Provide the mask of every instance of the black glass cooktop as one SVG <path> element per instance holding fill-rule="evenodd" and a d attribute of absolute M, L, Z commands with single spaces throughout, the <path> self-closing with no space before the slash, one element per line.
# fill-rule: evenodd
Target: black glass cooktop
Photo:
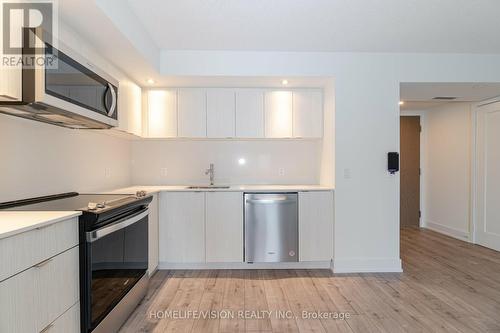
<path fill-rule="evenodd" d="M 0 205 L 0 209 L 12 211 L 84 211 L 101 212 L 131 203 L 137 200 L 136 196 L 128 194 L 89 194 L 67 193 L 58 195 L 37 198 L 1 203 Z"/>
<path fill-rule="evenodd" d="M 74 192 L 54 195 L 0 203 L 0 210 L 17 211 L 82 211 L 83 213 L 80 217 L 84 230 L 92 230 L 102 225 L 110 223 L 125 216 L 132 214 L 143 209 L 151 202 L 152 198 L 144 193 L 140 196 L 128 194 L 79 194 Z"/>

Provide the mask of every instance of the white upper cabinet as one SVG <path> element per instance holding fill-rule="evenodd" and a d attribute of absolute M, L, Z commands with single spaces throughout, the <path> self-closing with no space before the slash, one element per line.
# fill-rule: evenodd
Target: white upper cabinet
<path fill-rule="evenodd" d="M 154 90 L 148 91 L 147 96 L 148 105 L 147 110 L 147 136 L 151 138 L 160 138 L 177 137 L 177 90 L 173 89 L 168 90 Z"/>
<path fill-rule="evenodd" d="M 243 138 L 264 138 L 264 91 L 260 89 L 238 89 L 236 92 L 236 137 Z"/>
<path fill-rule="evenodd" d="M 206 137 L 207 133 L 207 118 L 206 89 L 202 88 L 182 88 L 178 90 L 178 137 L 197 138 Z"/>
<path fill-rule="evenodd" d="M 320 90 L 309 89 L 293 90 L 293 137 L 306 138 L 321 138 L 323 135 L 323 105 L 322 94 Z"/>
<path fill-rule="evenodd" d="M 293 122 L 292 101 L 292 91 L 283 91 L 279 90 L 277 91 L 267 91 L 265 94 L 265 138 L 290 138 L 293 134 L 292 126 Z"/>
<path fill-rule="evenodd" d="M 128 81 L 121 81 L 119 85 L 118 104 L 118 108 L 119 116 L 118 114 L 119 125 L 118 129 L 138 136 L 142 136 L 142 91 L 140 87 L 132 82 Z M 92 93 L 97 96 L 97 91 L 90 92 L 80 91 L 78 93 Z"/>
<path fill-rule="evenodd" d="M 153 138 L 323 138 L 323 92 L 319 89 L 301 89 L 279 90 L 252 88 L 172 88 L 173 89 L 151 90 L 145 94 L 144 134 L 144 136 Z M 136 121 L 131 121 L 127 118 L 125 122 L 131 127 L 135 128 Z M 130 112 L 125 112 L 125 117 L 131 117 Z"/>
<path fill-rule="evenodd" d="M 212 89 L 207 89 L 207 136 L 210 138 L 230 138 L 235 136 L 235 93 L 234 89 L 224 89 L 214 88 Z"/>

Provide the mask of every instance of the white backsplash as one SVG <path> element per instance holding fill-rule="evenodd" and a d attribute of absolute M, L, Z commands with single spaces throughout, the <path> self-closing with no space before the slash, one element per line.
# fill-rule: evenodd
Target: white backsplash
<path fill-rule="evenodd" d="M 151 185 L 204 184 L 209 183 L 209 176 L 204 174 L 210 163 L 215 163 L 215 182 L 221 184 L 318 184 L 320 175 L 322 140 L 276 140 L 140 140 L 132 142 L 132 184 Z"/>
<path fill-rule="evenodd" d="M 91 192 L 122 187 L 130 184 L 130 142 L 107 134 L 83 130 L 73 130 L 28 120 L 0 114 L 0 202 L 73 191 L 82 192 Z"/>

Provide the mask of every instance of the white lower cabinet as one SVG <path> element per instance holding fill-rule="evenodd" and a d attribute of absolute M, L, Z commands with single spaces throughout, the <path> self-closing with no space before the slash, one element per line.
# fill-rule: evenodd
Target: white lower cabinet
<path fill-rule="evenodd" d="M 160 252 L 160 262 L 171 263 L 205 263 L 205 194 L 201 192 L 162 192 L 160 198 Z"/>
<path fill-rule="evenodd" d="M 161 192 L 159 198 L 160 215 L 159 220 L 159 262 L 165 264 L 163 268 L 182 267 L 197 267 L 188 264 L 233 263 L 243 263 L 244 235 L 244 215 L 243 192 L 214 192 Z M 333 203 L 333 191 L 313 191 L 309 192 L 299 192 L 298 220 L 299 228 L 299 262 L 321 262 L 330 261 L 333 257 L 334 224 Z"/>
<path fill-rule="evenodd" d="M 215 263 L 220 262 L 243 262 L 243 192 L 206 192 L 206 261 Z"/>
<path fill-rule="evenodd" d="M 80 324 L 79 326 L 80 318 L 80 309 L 79 302 L 78 302 L 58 318 L 50 325 L 46 331 L 48 333 L 65 333 L 80 332 Z"/>
<path fill-rule="evenodd" d="M 334 211 L 333 192 L 329 191 L 320 191 L 316 192 L 299 192 L 299 261 L 330 261 L 333 257 L 334 221 Z"/>
<path fill-rule="evenodd" d="M 148 227 L 148 272 L 150 276 L 155 272 L 158 267 L 158 263 L 159 259 L 158 257 L 159 251 L 159 205 L 158 198 L 159 194 L 153 194 L 153 198 L 149 206 Z"/>
<path fill-rule="evenodd" d="M 47 328 L 52 328 L 51 324 L 59 317 L 79 301 L 79 252 L 77 246 L 54 257 L 48 259 L 20 273 L 0 282 L 0 332 L 39 332 Z M 77 330 L 64 331 L 70 333 L 79 331 L 79 316 L 72 324 Z"/>

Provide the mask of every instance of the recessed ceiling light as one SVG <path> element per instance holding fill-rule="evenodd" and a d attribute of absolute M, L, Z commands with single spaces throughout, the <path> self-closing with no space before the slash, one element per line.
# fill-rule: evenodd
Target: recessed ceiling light
<path fill-rule="evenodd" d="M 246 164 L 246 160 L 244 158 L 240 158 L 238 161 L 239 165 L 245 165 Z"/>
<path fill-rule="evenodd" d="M 283 81 L 282 79 L 282 85 L 288 85 L 288 80 L 284 79 Z"/>
<path fill-rule="evenodd" d="M 399 105 L 404 105 L 404 101 L 399 101 Z"/>
<path fill-rule="evenodd" d="M 147 80 L 148 85 L 149 84 L 154 84 L 155 83 L 154 79 L 150 78 Z"/>

